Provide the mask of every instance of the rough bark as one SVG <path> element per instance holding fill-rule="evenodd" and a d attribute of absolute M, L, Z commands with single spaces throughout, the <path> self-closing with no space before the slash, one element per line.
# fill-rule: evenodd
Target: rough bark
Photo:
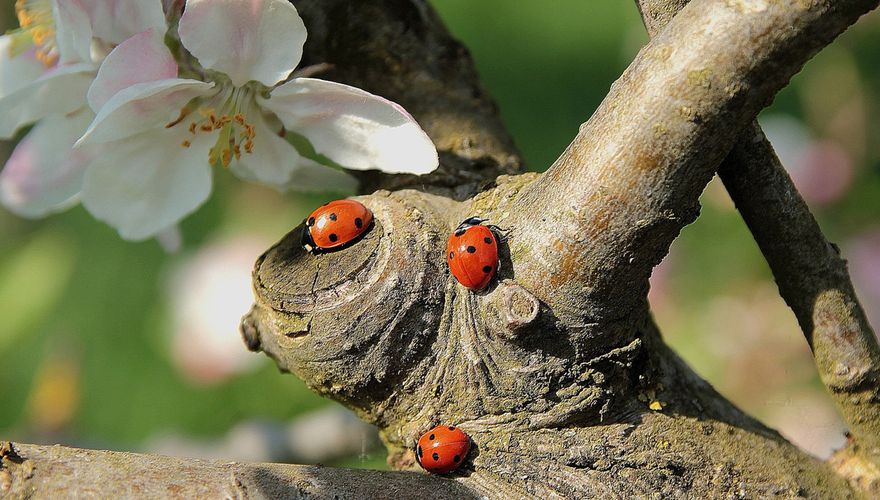
<path fill-rule="evenodd" d="M 824 497 L 849 497 L 859 493 L 828 465 L 809 456 L 728 403 L 663 344 L 646 308 L 647 277 L 682 226 L 697 217 L 698 196 L 739 133 L 808 58 L 863 13 L 877 4 L 876 0 L 775 1 L 695 0 L 638 57 L 567 150 L 546 174 L 502 175 L 474 198 L 462 200 L 495 174 L 518 170 L 517 156 L 486 98 L 471 91 L 478 87 L 469 61 L 451 63 L 452 71 L 417 46 L 455 47 L 425 3 L 419 1 L 347 2 L 298 2 L 320 48 L 311 47 L 316 62 L 338 62 L 334 77 L 372 90 L 405 104 L 439 145 L 444 172 L 424 181 L 385 176 L 367 182 L 387 189 L 359 198 L 374 211 L 376 225 L 362 241 L 341 251 L 312 256 L 299 247 L 300 226 L 261 256 L 254 269 L 255 306 L 242 322 L 246 344 L 273 357 L 282 370 L 295 372 L 317 392 L 339 400 L 379 427 L 397 468 L 415 468 L 412 449 L 421 432 L 438 423 L 456 423 L 474 438 L 474 447 L 461 470 L 446 480 L 414 474 L 411 485 L 453 495 L 462 491 L 493 496 L 562 496 Z M 499 281 L 483 293 L 472 293 L 458 285 L 448 273 L 443 255 L 446 236 L 462 218 L 471 215 L 486 217 L 506 230 Z M 386 36 L 361 54 L 358 43 L 341 43 L 340 25 Z M 340 61 L 386 63 L 382 72 L 344 68 Z M 363 482 L 397 480 L 390 472 L 362 478 Z M 488 167 L 471 171 L 473 158 L 483 158 Z M 407 60 L 410 49 L 425 62 Z M 473 143 L 488 152 L 473 154 Z M 383 25 L 364 28 L 377 18 Z M 426 77 L 426 95 L 418 86 Z M 440 98 L 436 109 L 427 101 Z"/>
<path fill-rule="evenodd" d="M 44 498 L 225 498 L 234 499 L 257 498 L 326 498 L 339 499 L 372 498 L 417 498 L 429 488 L 436 493 L 436 498 L 460 499 L 473 497 L 467 488 L 454 482 L 409 472 L 386 472 L 338 469 L 316 466 L 250 463 L 220 462 L 118 452 L 77 449 L 58 446 L 41 446 L 6 442 L 0 445 L 0 498 Z"/>

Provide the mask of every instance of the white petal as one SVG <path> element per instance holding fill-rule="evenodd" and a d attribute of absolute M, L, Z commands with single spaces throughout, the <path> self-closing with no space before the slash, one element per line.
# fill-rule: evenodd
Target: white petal
<path fill-rule="evenodd" d="M 88 101 L 91 108 L 96 112 L 114 95 L 121 90 L 136 84 L 177 77 L 178 67 L 172 55 L 164 43 L 162 34 L 152 28 L 128 39 L 113 49 L 100 66 L 97 75 L 88 92 Z"/>
<path fill-rule="evenodd" d="M 275 113 L 288 129 L 306 137 L 317 151 L 343 166 L 356 170 L 376 169 L 390 173 L 405 173 L 422 174 L 435 170 L 439 164 L 435 146 L 417 123 L 402 107 L 388 100 L 356 88 L 338 83 L 308 78 L 297 78 L 274 89 L 268 98 L 259 103 Z"/>
<path fill-rule="evenodd" d="M 53 15 L 55 22 L 55 38 L 58 49 L 61 64 L 91 62 L 90 51 L 92 39 L 92 28 L 88 14 L 80 0 L 54 0 L 53 5 Z"/>
<path fill-rule="evenodd" d="M 89 64 L 76 64 L 57 67 L 28 85 L 0 98 L 0 137 L 9 138 L 21 127 L 51 114 L 66 114 L 85 107 L 87 90 L 92 78 L 93 66 Z"/>
<path fill-rule="evenodd" d="M 302 57 L 302 48 L 307 35 L 305 27 L 294 6 L 286 0 L 188 0 L 179 25 L 179 32 L 182 43 L 198 60 L 206 68 L 222 72 L 229 76 L 235 86 L 242 86 L 249 81 L 256 80 L 267 86 L 272 86 L 288 77 Z"/>
<path fill-rule="evenodd" d="M 153 28 L 160 34 L 164 34 L 167 28 L 161 0 L 77 0 L 82 4 L 89 15 L 94 36 L 114 45 L 120 44 L 131 36 L 149 29 Z"/>
<path fill-rule="evenodd" d="M 0 38 L 0 98 L 27 86 L 39 78 L 47 69 L 43 63 L 36 59 L 33 49 L 12 58 L 12 50 L 13 36 L 3 34 Z"/>
<path fill-rule="evenodd" d="M 173 78 L 136 84 L 119 91 L 105 103 L 81 139 L 77 142 L 77 146 L 88 143 L 101 143 L 125 138 L 152 129 L 159 129 L 178 118 L 184 105 L 193 99 L 211 93 L 214 85 L 195 80 Z"/>
<path fill-rule="evenodd" d="M 254 146 L 252 154 L 242 151 L 241 158 L 232 162 L 229 167 L 235 174 L 244 179 L 267 184 L 283 191 L 289 189 L 300 191 L 336 191 L 353 192 L 357 186 L 357 181 L 348 174 L 319 164 L 300 155 L 292 145 L 272 131 L 263 118 L 258 118 L 254 124 L 255 128 Z"/>
<path fill-rule="evenodd" d="M 95 147 L 72 150 L 73 144 L 91 120 L 92 112 L 84 109 L 73 115 L 52 115 L 42 120 L 20 141 L 0 174 L 0 201 L 13 212 L 28 217 L 38 217 L 66 208 L 75 200 L 81 189 L 83 173 L 98 152 Z"/>
<path fill-rule="evenodd" d="M 82 201 L 87 210 L 98 219 L 106 222 L 118 230 L 123 239 L 142 240 L 156 235 L 172 227 L 206 201 L 211 191 L 211 168 L 207 162 L 207 152 L 211 145 L 212 136 L 204 135 L 194 138 L 191 148 L 181 147 L 179 133 L 175 130 L 158 129 L 143 133 L 125 140 L 106 145 L 102 153 L 87 170 L 83 185 Z"/>

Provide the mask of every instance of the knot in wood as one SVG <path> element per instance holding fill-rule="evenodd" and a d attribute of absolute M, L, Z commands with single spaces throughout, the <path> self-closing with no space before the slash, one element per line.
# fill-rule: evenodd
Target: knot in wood
<path fill-rule="evenodd" d="M 539 300 L 530 292 L 512 280 L 505 280 L 499 283 L 490 300 L 489 320 L 495 330 L 504 337 L 512 340 L 521 337 L 528 331 L 527 327 L 535 322 L 539 315 L 541 306 Z"/>
<path fill-rule="evenodd" d="M 339 250 L 313 255 L 301 247 L 300 237 L 303 226 L 298 226 L 258 259 L 253 272 L 256 305 L 242 321 L 242 335 L 249 348 L 262 350 L 276 361 L 282 370 L 294 372 L 313 389 L 365 412 L 371 412 L 393 392 L 410 367 L 421 359 L 440 319 L 447 276 L 442 255 L 444 242 L 437 229 L 446 226 L 446 221 L 439 219 L 435 208 L 426 208 L 434 197 L 414 192 L 401 191 L 359 198 L 374 214 L 374 225 L 360 241 Z"/>

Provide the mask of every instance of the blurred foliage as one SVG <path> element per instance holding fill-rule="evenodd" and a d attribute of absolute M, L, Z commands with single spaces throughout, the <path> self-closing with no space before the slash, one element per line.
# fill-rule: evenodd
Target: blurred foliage
<path fill-rule="evenodd" d="M 166 254 L 156 242 L 128 243 L 79 207 L 43 220 L 24 220 L 0 210 L 0 436 L 20 440 L 58 442 L 115 449 L 138 449 L 149 437 L 170 429 L 198 436 L 220 435 L 238 421 L 253 417 L 284 419 L 328 402 L 314 395 L 292 375 L 283 376 L 265 359 L 256 370 L 213 385 L 194 383 L 174 366 L 170 353 L 171 306 L 168 299 L 169 272 L 208 243 L 242 234 L 271 244 L 332 194 L 309 196 L 286 195 L 235 180 L 228 172 L 217 170 L 215 191 L 209 203 L 181 225 L 185 245 L 178 254 Z M 810 354 L 793 318 L 777 295 L 767 265 L 717 181 L 705 192 L 703 216 L 676 241 L 671 255 L 655 273 L 651 298 L 656 316 L 670 343 L 704 376 L 733 401 L 816 453 L 824 453 L 843 434 L 811 364 Z M 456 36 L 470 48 L 480 73 L 532 170 L 542 171 L 550 165 L 647 39 L 633 4 L 615 0 L 532 2 L 437 0 L 433 3 Z M 877 107 L 880 75 L 880 17 L 875 12 L 810 63 L 766 114 L 785 114 L 800 120 L 809 139 L 834 141 L 852 161 L 852 179 L 842 197 L 813 207 L 830 237 L 847 249 L 847 242 L 877 228 L 880 205 L 880 144 Z M 57 385 L 76 393 L 54 419 L 46 417 L 40 394 L 54 394 L 46 386 L 76 377 L 78 383 Z M 353 458 L 341 463 L 357 467 L 382 467 L 382 452 L 372 452 L 368 459 Z M 61 360 L 70 368 L 59 373 L 49 369 Z M 237 337 L 237 324 L 222 333 Z"/>

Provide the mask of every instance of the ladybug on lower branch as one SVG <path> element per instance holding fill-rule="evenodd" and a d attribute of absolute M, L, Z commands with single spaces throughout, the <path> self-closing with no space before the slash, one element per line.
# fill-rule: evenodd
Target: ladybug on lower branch
<path fill-rule="evenodd" d="M 457 427 L 440 425 L 423 434 L 417 443 L 416 454 L 419 463 L 426 471 L 438 474 L 446 474 L 458 468 L 464 461 L 471 446 L 471 440 L 469 436 Z"/>
<path fill-rule="evenodd" d="M 302 238 L 303 247 L 308 251 L 313 253 L 340 248 L 360 238 L 369 228 L 373 219 L 373 213 L 359 201 L 343 199 L 330 202 L 321 206 L 312 212 L 306 220 Z"/>
<path fill-rule="evenodd" d="M 454 277 L 464 286 L 470 290 L 477 291 L 485 289 L 495 275 L 499 267 L 498 248 L 498 239 L 493 230 L 494 226 L 483 225 L 484 220 L 477 217 L 471 217 L 464 220 L 449 237 L 446 249 L 446 257 L 449 268 Z"/>

